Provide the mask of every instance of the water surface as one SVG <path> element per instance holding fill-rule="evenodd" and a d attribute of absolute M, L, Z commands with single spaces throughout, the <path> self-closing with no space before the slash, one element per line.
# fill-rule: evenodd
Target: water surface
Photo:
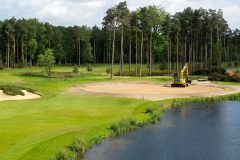
<path fill-rule="evenodd" d="M 93 147 L 91 150 L 86 153 L 85 160 L 240 160 L 240 102 L 223 101 L 225 102 L 203 103 L 199 103 L 181 107 L 168 111 L 157 125 L 153 125 L 128 133 L 124 134 L 119 137 L 111 139 L 108 139 L 101 144 Z"/>

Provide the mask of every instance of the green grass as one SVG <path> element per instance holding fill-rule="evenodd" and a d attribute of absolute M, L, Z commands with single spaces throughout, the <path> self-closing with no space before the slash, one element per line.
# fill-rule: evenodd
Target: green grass
<path fill-rule="evenodd" d="M 6 101 L 0 102 L 0 160 L 38 160 L 47 159 L 54 156 L 60 148 L 65 148 L 71 144 L 78 137 L 85 139 L 100 133 L 104 137 L 112 135 L 109 126 L 122 120 L 135 117 L 138 120 L 143 121 L 149 117 L 144 112 L 146 107 L 154 102 L 131 99 L 105 97 L 70 95 L 62 93 L 69 87 L 78 84 L 104 81 L 108 81 L 108 75 L 105 71 L 107 67 L 106 65 L 93 66 L 93 72 L 88 72 L 85 66 L 80 68 L 81 77 L 63 78 L 53 78 L 26 76 L 21 74 L 28 72 L 42 72 L 42 68 L 12 69 L 0 70 L 0 85 L 15 85 L 30 88 L 43 96 L 39 99 L 20 101 Z M 142 78 L 134 77 L 114 77 L 114 81 L 119 80 L 123 81 L 128 80 L 148 80 L 156 82 L 162 82 L 171 81 L 172 77 L 146 77 Z M 72 72 L 72 67 L 54 67 L 52 71 L 59 72 Z M 113 70 L 118 71 L 118 66 Z M 129 67 L 125 65 L 125 70 Z"/>
<path fill-rule="evenodd" d="M 162 105 L 169 106 L 173 103 L 173 100 L 166 100 L 159 102 L 155 102 L 132 99 L 107 97 L 85 96 L 70 94 L 63 94 L 64 91 L 71 86 L 84 83 L 88 83 L 108 81 L 108 75 L 105 71 L 108 65 L 95 65 L 92 72 L 86 71 L 86 66 L 80 67 L 79 71 L 82 75 L 78 77 L 62 78 L 52 78 L 28 76 L 24 76 L 23 73 L 30 72 L 34 72 L 38 73 L 44 71 L 40 68 L 12 69 L 0 71 L 0 85 L 15 85 L 30 88 L 43 96 L 39 99 L 20 101 L 6 101 L 0 102 L 0 160 L 44 160 L 54 156 L 60 149 L 64 149 L 73 144 L 74 140 L 79 137 L 84 140 L 90 139 L 97 135 L 108 137 L 113 132 L 109 129 L 111 125 L 121 122 L 122 120 L 131 118 L 143 123 L 152 117 L 145 113 L 149 107 Z M 172 77 L 165 76 L 157 77 L 114 77 L 113 81 L 138 80 L 144 80 L 156 82 L 170 82 Z M 59 72 L 72 72 L 72 67 L 61 66 L 63 67 L 54 67 L 52 71 Z M 119 66 L 115 65 L 114 73 L 118 72 Z M 129 66 L 125 65 L 123 69 L 127 70 Z M 200 77 L 192 77 L 196 79 Z M 134 69 L 134 65 L 131 67 Z"/>

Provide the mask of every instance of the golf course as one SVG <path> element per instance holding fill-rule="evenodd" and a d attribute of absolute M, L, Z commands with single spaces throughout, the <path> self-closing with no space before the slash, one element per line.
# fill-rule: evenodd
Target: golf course
<path fill-rule="evenodd" d="M 101 0 L 6 0 L 0 2 L 0 160 L 159 160 L 239 160 L 240 141 L 239 112 L 240 88 L 240 16 L 239 8 L 240 2 L 234 1 L 227 2 L 214 0 L 210 1 L 204 0 L 195 1 L 183 0 L 152 1 L 118 0 L 113 1 Z"/>
<path fill-rule="evenodd" d="M 96 136 L 108 137 L 112 135 L 112 131 L 108 128 L 112 125 L 124 119 L 132 118 L 140 122 L 148 121 L 149 117 L 145 112 L 146 108 L 150 106 L 158 106 L 163 105 L 168 108 L 173 102 L 173 100 L 153 101 L 129 98 L 120 98 L 108 96 L 103 96 L 76 94 L 69 94 L 64 92 L 70 87 L 82 84 L 88 84 L 102 82 L 109 82 L 108 78 L 109 76 L 105 71 L 106 65 L 95 65 L 92 72 L 88 72 L 85 67 L 80 68 L 81 75 L 77 77 L 65 78 L 52 78 L 29 76 L 23 74 L 29 72 L 37 73 L 43 70 L 37 67 L 26 69 L 5 70 L 0 72 L 1 84 L 24 86 L 32 89 L 42 97 L 30 100 L 14 101 L 0 101 L 0 159 L 5 160 L 35 159 L 36 160 L 48 159 L 54 156 L 59 150 L 65 150 L 73 143 L 75 139 L 80 138 L 85 141 Z M 171 83 L 172 77 L 165 76 L 159 77 L 154 77 L 137 78 L 127 77 L 114 77 L 112 83 L 121 81 L 131 84 L 131 81 L 147 81 L 161 84 Z M 62 73 L 71 72 L 72 67 L 54 67 L 52 71 Z M 232 83 L 232 85 L 239 86 L 239 83 Z"/>

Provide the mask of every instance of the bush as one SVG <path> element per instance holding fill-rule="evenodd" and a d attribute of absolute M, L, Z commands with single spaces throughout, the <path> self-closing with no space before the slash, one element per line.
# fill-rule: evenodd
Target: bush
<path fill-rule="evenodd" d="M 226 72 L 227 71 L 223 68 L 213 68 L 209 70 L 210 69 L 206 69 L 202 68 L 200 69 L 194 70 L 192 73 L 192 75 L 209 75 L 213 73 L 216 73 L 224 75 Z"/>
<path fill-rule="evenodd" d="M 212 74 L 207 78 L 211 81 L 219 81 L 234 82 L 240 82 L 240 74 L 238 73 L 234 73 L 232 76 L 227 74 L 223 75 L 218 73 L 214 73 Z"/>
<path fill-rule="evenodd" d="M 115 135 L 121 135 L 119 134 L 127 132 L 129 131 L 137 126 L 136 120 L 134 119 L 125 119 L 127 120 L 123 120 L 115 124 L 113 124 L 110 126 L 110 130 L 112 130 L 113 131 Z"/>
<path fill-rule="evenodd" d="M 160 71 L 162 72 L 158 71 L 152 71 L 151 77 L 152 76 L 163 76 L 167 74 L 166 72 Z M 131 72 L 127 71 L 124 71 L 122 74 L 122 76 L 136 76 L 136 72 L 134 71 L 129 71 Z M 142 77 L 145 77 L 151 75 L 147 72 L 142 72 Z M 120 76 L 120 72 L 115 73 L 117 74 L 113 74 L 116 76 Z"/>
<path fill-rule="evenodd" d="M 56 157 L 52 160 L 70 160 L 70 159 L 69 155 L 66 155 L 68 154 L 61 150 L 54 156 Z"/>
<path fill-rule="evenodd" d="M 226 72 L 227 71 L 223 68 L 212 68 L 210 72 L 213 73 L 218 73 L 224 75 Z"/>
<path fill-rule="evenodd" d="M 76 74 L 80 73 L 79 72 L 79 68 L 76 64 L 73 68 L 72 72 Z"/>
<path fill-rule="evenodd" d="M 198 70 L 194 70 L 192 73 L 192 75 L 208 75 L 210 73 L 208 69 L 196 69 Z"/>
<path fill-rule="evenodd" d="M 167 64 L 165 63 L 159 65 L 159 70 L 166 70 L 167 68 Z"/>
<path fill-rule="evenodd" d="M 4 85 L 6 86 L 0 86 L 0 90 L 3 90 L 3 94 L 4 93 L 8 95 L 14 96 L 19 95 L 23 96 L 26 95 L 22 92 L 23 88 L 14 86 L 10 86 Z"/>
<path fill-rule="evenodd" d="M 240 64 L 240 62 L 239 61 L 235 61 L 234 64 L 235 67 L 238 67 Z"/>
<path fill-rule="evenodd" d="M 76 76 L 76 74 L 71 72 L 51 72 L 51 78 L 71 78 Z M 47 72 L 26 72 L 19 75 L 24 76 L 38 77 L 42 77 L 46 78 L 49 76 L 45 73 Z"/>
<path fill-rule="evenodd" d="M 160 107 L 156 106 L 152 107 L 149 107 L 147 108 L 145 113 L 150 114 L 151 117 L 150 118 L 149 123 L 154 123 L 154 124 L 161 119 L 162 112 L 163 112 L 162 108 L 162 104 Z"/>
<path fill-rule="evenodd" d="M 80 139 L 76 139 L 71 147 L 70 147 L 72 151 L 80 155 L 81 155 L 86 151 L 86 147 L 84 146 L 86 146 L 84 142 Z"/>
<path fill-rule="evenodd" d="M 111 71 L 111 68 L 109 67 L 105 70 L 108 75 Z"/>
<path fill-rule="evenodd" d="M 93 70 L 93 69 L 89 64 L 86 69 L 87 69 L 88 72 L 92 72 Z"/>

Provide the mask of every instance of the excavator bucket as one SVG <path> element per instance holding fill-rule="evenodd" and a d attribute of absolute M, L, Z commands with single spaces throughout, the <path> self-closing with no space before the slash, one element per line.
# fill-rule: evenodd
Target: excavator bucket
<path fill-rule="evenodd" d="M 188 84 L 180 84 L 175 83 L 171 84 L 171 87 L 178 87 L 179 89 L 179 87 L 183 88 L 188 87 Z"/>

